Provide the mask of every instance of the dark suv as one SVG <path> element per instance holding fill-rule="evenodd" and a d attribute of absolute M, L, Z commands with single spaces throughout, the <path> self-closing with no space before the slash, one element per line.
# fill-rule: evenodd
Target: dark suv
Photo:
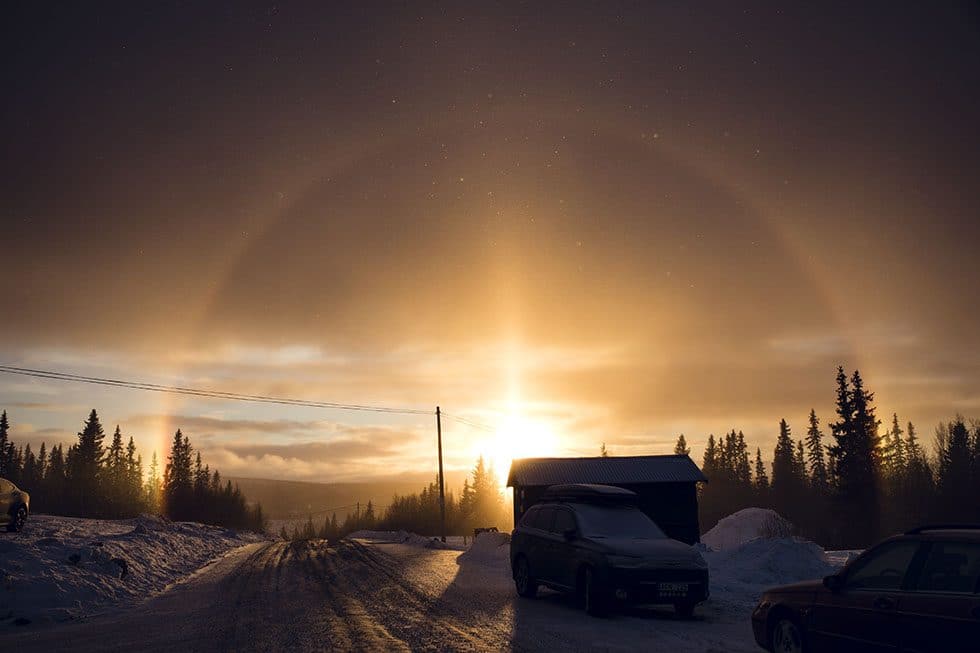
<path fill-rule="evenodd" d="M 673 604 L 681 616 L 690 617 L 695 605 L 708 597 L 708 570 L 704 557 L 693 547 L 666 536 L 652 520 L 635 506 L 636 494 L 620 488 L 600 485 L 558 485 L 548 489 L 540 502 L 528 509 L 513 532 L 511 543 L 512 571 L 518 593 L 524 597 L 534 597 L 540 584 L 561 591 L 576 591 L 589 614 L 603 614 L 616 600 L 637 603 Z"/>
<path fill-rule="evenodd" d="M 775 651 L 841 651 L 978 652 L 980 648 L 980 527 L 948 526 L 944 527 L 922 527 L 888 539 L 868 550 L 839 572 L 820 581 L 805 582 L 766 590 L 752 615 L 752 623 L 756 641 L 765 648 Z"/>
<path fill-rule="evenodd" d="M 20 490 L 11 482 L 0 477 L 0 525 L 6 524 L 7 530 L 16 532 L 22 530 L 28 516 L 30 505 L 30 498 L 27 492 Z"/>

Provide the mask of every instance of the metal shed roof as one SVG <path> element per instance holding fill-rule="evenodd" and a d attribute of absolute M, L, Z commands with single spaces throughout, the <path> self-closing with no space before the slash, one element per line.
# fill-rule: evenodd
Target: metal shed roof
<path fill-rule="evenodd" d="M 630 484 L 684 482 L 707 482 L 706 477 L 688 455 L 655 455 L 650 456 L 567 458 L 530 458 L 513 460 L 506 486 L 546 486 L 569 483 L 614 484 Z"/>

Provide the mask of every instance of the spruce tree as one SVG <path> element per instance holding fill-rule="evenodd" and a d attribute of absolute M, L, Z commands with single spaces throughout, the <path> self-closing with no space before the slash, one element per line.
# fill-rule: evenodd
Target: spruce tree
<path fill-rule="evenodd" d="M 880 455 L 878 429 L 880 422 L 876 419 L 873 404 L 874 395 L 864 388 L 863 380 L 856 369 L 848 383 L 841 366 L 838 370 L 838 392 L 837 413 L 840 419 L 832 425 L 832 433 L 837 443 L 829 449 L 833 460 L 836 510 L 840 516 L 839 540 L 834 544 L 845 547 L 866 546 L 880 536 L 879 521 L 881 505 L 879 501 Z"/>
<path fill-rule="evenodd" d="M 828 488 L 828 474 L 825 459 L 825 454 L 823 442 L 823 436 L 815 410 L 811 409 L 809 417 L 809 425 L 806 437 L 807 456 L 810 468 L 811 485 L 818 494 L 825 495 Z"/>
<path fill-rule="evenodd" d="M 755 472 L 754 487 L 761 503 L 768 502 L 769 498 L 768 494 L 770 487 L 768 474 L 763 460 L 761 454 L 761 448 L 757 448 L 755 463 Z"/>
<path fill-rule="evenodd" d="M 804 444 L 802 440 L 796 441 L 796 446 L 794 458 L 794 468 L 797 481 L 801 487 L 808 485 L 808 475 L 807 471 L 804 450 Z"/>
<path fill-rule="evenodd" d="M 146 489 L 147 495 L 147 509 L 154 514 L 158 514 L 160 507 L 160 483 L 157 453 L 153 450 L 149 472 L 149 476 Z"/>
<path fill-rule="evenodd" d="M 791 429 L 785 419 L 781 419 L 772 465 L 772 477 L 771 484 L 774 508 L 779 513 L 792 521 L 799 507 L 799 503 L 802 499 L 799 473 L 794 442 L 791 436 Z"/>
<path fill-rule="evenodd" d="M 907 471 L 907 454 L 905 444 L 903 437 L 904 433 L 898 421 L 897 413 L 893 413 L 893 422 L 885 443 L 884 466 L 889 477 L 898 478 L 904 477 Z"/>
<path fill-rule="evenodd" d="M 95 517 L 101 515 L 103 500 L 100 486 L 103 480 L 102 465 L 104 454 L 103 442 L 105 435 L 96 410 L 92 409 L 82 431 L 78 433 L 78 443 L 69 451 L 68 474 L 72 484 L 72 495 L 76 506 L 75 515 Z"/>
<path fill-rule="evenodd" d="M 37 458 L 38 470 L 38 478 L 43 481 L 47 472 L 48 456 L 45 442 L 42 442 Z"/>
<path fill-rule="evenodd" d="M 691 451 L 687 444 L 684 434 L 683 433 L 679 436 L 675 445 L 674 452 L 675 455 L 690 455 Z"/>
<path fill-rule="evenodd" d="M 105 482 L 103 491 L 112 506 L 120 506 L 124 500 L 125 486 L 124 479 L 125 463 L 122 436 L 119 425 L 117 425 L 113 435 L 112 442 L 106 453 L 105 466 Z M 112 516 L 117 517 L 121 516 L 118 512 Z"/>
<path fill-rule="evenodd" d="M 0 477 L 6 478 L 10 476 L 10 472 L 8 460 L 9 434 L 8 436 L 9 424 L 7 414 L 5 410 L 0 415 Z"/>
<path fill-rule="evenodd" d="M 718 453 L 716 443 L 713 434 L 709 434 L 708 441 L 703 455 L 702 470 L 706 477 L 710 480 L 716 470 Z"/>
<path fill-rule="evenodd" d="M 791 429 L 786 420 L 782 419 L 779 424 L 779 433 L 774 451 L 772 471 L 772 486 L 774 491 L 778 493 L 795 492 L 797 473 L 793 440 L 791 436 Z"/>

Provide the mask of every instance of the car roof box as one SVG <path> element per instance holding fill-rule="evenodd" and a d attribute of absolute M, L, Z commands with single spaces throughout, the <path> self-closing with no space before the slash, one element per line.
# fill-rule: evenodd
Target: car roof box
<path fill-rule="evenodd" d="M 614 486 L 597 484 L 560 484 L 551 486 L 543 493 L 542 500 L 559 501 L 600 502 L 634 503 L 638 500 L 636 493 L 626 489 Z"/>

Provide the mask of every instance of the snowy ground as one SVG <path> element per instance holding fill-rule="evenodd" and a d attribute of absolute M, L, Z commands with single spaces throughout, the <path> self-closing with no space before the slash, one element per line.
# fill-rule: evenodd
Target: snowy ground
<path fill-rule="evenodd" d="M 442 542 L 440 538 L 419 535 L 405 531 L 371 531 L 363 530 L 352 533 L 348 538 L 372 542 L 394 542 L 431 549 L 438 549 L 464 551 L 473 543 L 473 538 L 465 538 L 461 536 L 447 536 L 446 542 Z"/>
<path fill-rule="evenodd" d="M 0 532 L 0 630 L 15 625 L 63 621 L 114 607 L 131 605 L 163 590 L 230 550 L 258 539 L 255 535 L 242 535 L 230 530 L 193 523 L 170 522 L 151 515 L 129 520 L 98 520 L 32 515 L 22 533 Z"/>
<path fill-rule="evenodd" d="M 604 619 L 586 618 L 571 596 L 544 590 L 533 600 L 517 598 L 509 571 L 509 533 L 485 534 L 463 552 L 461 540 L 433 546 L 431 539 L 406 533 L 362 532 L 340 543 L 267 541 L 248 544 L 235 534 L 198 525 L 151 523 L 141 520 L 107 523 L 43 518 L 33 523 L 37 531 L 18 545 L 6 545 L 0 561 L 10 576 L 10 561 L 22 561 L 41 581 L 25 580 L 20 596 L 38 612 L 42 596 L 60 596 L 59 610 L 67 596 L 88 597 L 81 607 L 90 616 L 52 627 L 0 627 L 0 650 L 45 651 L 62 649 L 70 641 L 73 651 L 235 651 L 239 650 L 582 651 L 668 650 L 682 652 L 757 651 L 748 616 L 765 587 L 823 576 L 842 565 L 854 552 L 827 553 L 812 543 L 790 537 L 728 542 L 732 546 L 716 552 L 703 547 L 711 575 L 711 598 L 697 609 L 694 620 L 680 619 L 670 607 L 628 608 Z M 140 604 L 137 600 L 211 557 L 219 560 Z M 129 553 L 131 573 L 146 579 L 127 586 L 111 557 Z M 92 610 L 90 606 L 132 603 L 139 603 L 130 610 Z M 77 566 L 64 561 L 73 551 L 83 557 Z M 156 561 L 141 566 L 136 558 Z"/>

